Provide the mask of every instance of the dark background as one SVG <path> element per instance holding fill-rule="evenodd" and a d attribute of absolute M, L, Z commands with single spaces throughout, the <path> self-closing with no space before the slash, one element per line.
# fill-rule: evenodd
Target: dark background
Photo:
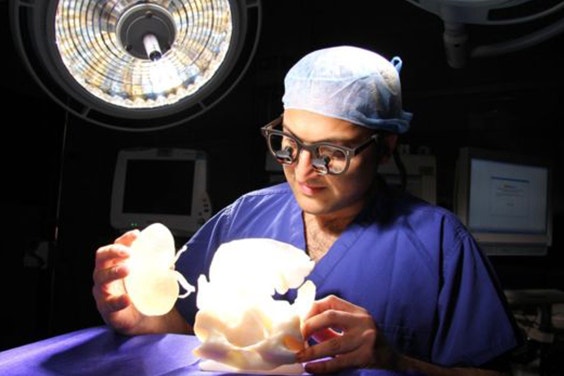
<path fill-rule="evenodd" d="M 23 65 L 12 44 L 6 0 L 1 0 L 4 76 L 0 81 L 3 98 L 3 143 L 1 159 L 2 192 L 0 198 L 5 211 L 1 248 L 2 319 L 0 333 L 1 347 L 6 348 L 76 329 L 101 324 L 91 293 L 94 252 L 100 246 L 113 241 L 118 234 L 109 224 L 110 195 L 115 157 L 120 149 L 131 146 L 196 148 L 208 152 L 210 168 L 209 193 L 215 212 L 245 192 L 266 185 L 268 177 L 264 169 L 265 145 L 258 129 L 281 112 L 282 78 L 289 67 L 308 51 L 343 43 L 374 49 L 386 57 L 401 56 L 404 62 L 402 77 L 405 109 L 414 113 L 411 131 L 400 140 L 416 151 L 420 146 L 428 147 L 437 158 L 438 178 L 438 204 L 452 209 L 453 171 L 458 149 L 463 146 L 476 146 L 549 158 L 554 162 L 554 240 L 547 257 L 491 257 L 505 288 L 550 287 L 564 288 L 564 250 L 562 244 L 564 138 L 559 135 L 564 124 L 564 36 L 560 35 L 528 49 L 493 58 L 471 59 L 465 68 L 453 69 L 447 65 L 442 42 L 443 25 L 439 18 L 402 0 L 381 0 L 373 5 L 361 0 L 350 0 L 343 3 L 317 0 L 264 0 L 262 4 L 262 27 L 258 49 L 246 74 L 232 92 L 213 109 L 190 121 L 166 130 L 136 133 L 113 130 L 89 123 L 67 112 L 40 89 Z M 470 44 L 479 45 L 521 35 L 537 26 L 533 23 L 519 26 L 470 26 Z"/>

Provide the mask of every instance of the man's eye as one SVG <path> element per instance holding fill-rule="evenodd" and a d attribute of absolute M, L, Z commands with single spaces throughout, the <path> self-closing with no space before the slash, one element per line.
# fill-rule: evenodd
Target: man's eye
<path fill-rule="evenodd" d="M 292 138 L 285 137 L 283 140 L 282 145 L 291 147 L 295 147 L 296 143 L 295 140 L 291 139 Z"/>
<path fill-rule="evenodd" d="M 332 152 L 331 159 L 336 160 L 342 160 L 346 159 L 346 155 L 345 154 L 342 150 L 338 149 L 334 149 Z"/>
<path fill-rule="evenodd" d="M 320 156 L 328 157 L 333 160 L 338 160 L 345 159 L 346 157 L 343 151 L 337 148 L 324 146 L 325 147 L 321 147 L 317 150 Z"/>

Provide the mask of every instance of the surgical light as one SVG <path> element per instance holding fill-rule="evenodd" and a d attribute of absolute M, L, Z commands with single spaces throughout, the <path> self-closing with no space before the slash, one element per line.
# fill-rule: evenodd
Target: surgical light
<path fill-rule="evenodd" d="M 44 90 L 61 105 L 76 115 L 94 123 L 121 130 L 153 130 L 183 123 L 208 110 L 228 94 L 245 72 L 255 51 L 260 27 L 260 0 L 117 0 L 107 1 L 85 0 L 47 0 L 31 2 L 27 0 L 10 0 L 11 24 L 17 49 L 29 71 Z"/>
<path fill-rule="evenodd" d="M 443 40 L 447 62 L 452 68 L 461 68 L 466 65 L 468 58 L 491 57 L 510 53 L 536 45 L 564 31 L 564 18 L 560 17 L 551 22 L 546 20 L 564 9 L 564 1 L 552 0 L 543 1 L 537 0 L 406 0 L 409 2 L 440 17 L 444 25 Z M 478 25 L 503 26 L 527 23 L 545 19 L 545 25 L 515 38 L 496 43 L 480 45 L 471 47 L 468 33 L 467 25 Z"/>

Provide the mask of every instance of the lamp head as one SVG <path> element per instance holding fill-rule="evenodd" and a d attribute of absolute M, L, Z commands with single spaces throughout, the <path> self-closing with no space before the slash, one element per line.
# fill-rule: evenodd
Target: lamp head
<path fill-rule="evenodd" d="M 108 1 L 86 0 L 48 0 L 33 2 L 26 0 L 10 0 L 10 18 L 16 49 L 35 80 L 56 102 L 73 114 L 90 122 L 118 130 L 137 131 L 157 130 L 184 123 L 210 109 L 228 94 L 247 69 L 256 50 L 260 28 L 260 0 L 151 0 L 144 1 L 122 0 Z"/>

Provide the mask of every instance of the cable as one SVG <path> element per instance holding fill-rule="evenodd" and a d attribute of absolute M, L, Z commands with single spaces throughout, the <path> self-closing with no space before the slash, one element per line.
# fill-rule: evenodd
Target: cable
<path fill-rule="evenodd" d="M 400 188 L 403 193 L 406 189 L 407 185 L 407 174 L 405 166 L 401 158 L 398 148 L 395 148 L 392 154 L 395 163 L 400 173 Z"/>

